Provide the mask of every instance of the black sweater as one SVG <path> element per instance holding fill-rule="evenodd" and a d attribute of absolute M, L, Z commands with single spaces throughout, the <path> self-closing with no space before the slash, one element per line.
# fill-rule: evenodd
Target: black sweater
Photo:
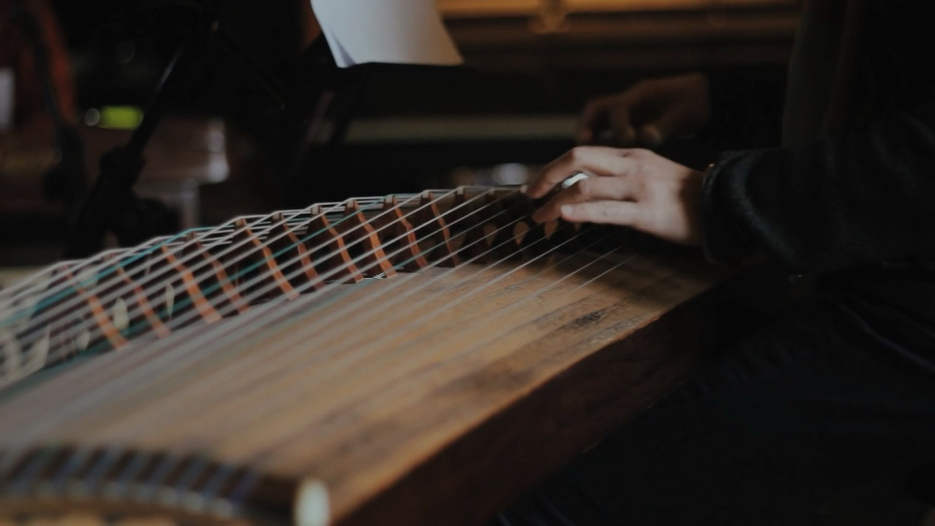
<path fill-rule="evenodd" d="M 813 115 L 816 104 L 788 104 L 785 126 L 805 121 L 826 123 L 809 140 L 789 141 L 790 146 L 724 153 L 705 181 L 705 248 L 710 258 L 726 262 L 759 251 L 783 264 L 791 274 L 811 274 L 817 276 L 820 290 L 852 320 L 854 332 L 862 334 L 874 345 L 895 351 L 918 365 L 935 371 L 935 69 L 928 64 L 930 21 L 924 2 L 869 2 L 861 6 L 859 25 L 841 14 L 838 28 L 806 11 L 805 22 L 816 28 L 854 34 L 832 53 L 838 61 L 824 66 L 835 70 L 828 83 L 813 79 L 807 61 L 791 62 L 789 90 L 811 89 L 827 113 L 836 103 L 847 110 L 835 120 Z M 797 51 L 809 53 L 809 45 L 798 43 Z"/>

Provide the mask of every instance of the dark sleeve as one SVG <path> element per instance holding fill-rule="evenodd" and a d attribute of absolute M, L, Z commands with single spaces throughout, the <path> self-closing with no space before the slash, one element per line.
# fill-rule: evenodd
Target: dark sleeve
<path fill-rule="evenodd" d="M 801 150 L 779 148 L 725 153 L 706 177 L 704 192 L 705 249 L 710 258 L 717 261 L 730 261 L 761 250 L 796 272 L 815 272 L 918 258 L 930 258 L 935 252 L 935 103 L 929 103 L 915 110 L 900 113 L 866 128 L 823 140 Z"/>
<path fill-rule="evenodd" d="M 776 144 L 780 142 L 781 121 L 785 87 L 786 72 L 784 67 L 744 68 L 725 71 L 714 70 L 705 72 L 709 85 L 709 99 L 711 110 L 711 117 L 705 127 L 699 134 L 701 140 L 716 152 L 725 148 L 752 148 Z"/>

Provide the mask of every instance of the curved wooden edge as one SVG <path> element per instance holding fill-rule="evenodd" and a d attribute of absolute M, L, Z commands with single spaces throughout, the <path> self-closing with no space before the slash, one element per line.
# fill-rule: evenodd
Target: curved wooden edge
<path fill-rule="evenodd" d="M 341 526 L 376 524 L 390 521 L 401 524 L 483 524 L 522 493 L 672 390 L 692 369 L 701 353 L 704 316 L 710 292 L 679 306 L 622 340 L 588 356 L 481 425 L 455 440 L 363 505 L 333 520 Z M 530 347 L 520 352 L 536 353 L 538 349 Z"/>
<path fill-rule="evenodd" d="M 14 524 L 21 523 L 19 519 L 54 519 L 61 521 L 70 517 L 79 517 L 89 522 L 99 518 L 101 524 L 111 524 L 114 518 L 149 520 L 158 519 L 166 524 L 242 525 L 253 524 L 282 524 L 283 518 L 255 512 L 236 511 L 219 505 L 201 507 L 195 504 L 188 508 L 170 503 L 122 501 L 105 499 L 100 497 L 70 497 L 31 495 L 33 496 L 0 497 L 0 524 L 5 520 L 18 519 Z"/>
<path fill-rule="evenodd" d="M 104 455 L 104 449 L 73 463 L 80 456 L 71 448 L 39 448 L 25 454 L 5 480 L 0 477 L 0 525 L 10 518 L 60 518 L 76 514 L 91 517 L 105 517 L 110 524 L 113 517 L 148 517 L 163 518 L 173 524 L 281 524 L 288 522 L 291 504 L 296 491 L 296 481 L 255 472 L 245 467 L 207 461 L 204 457 L 165 455 L 152 455 L 131 475 L 127 475 L 131 458 L 147 455 L 141 451 L 126 451 L 113 463 L 97 463 Z M 200 476 L 185 482 L 185 473 L 207 463 L 212 467 Z M 162 465 L 174 466 L 161 477 L 155 475 L 150 460 Z M 217 473 L 225 473 L 221 485 L 214 484 Z M 91 464 L 109 466 L 97 474 Z M 23 474 L 34 470 L 32 476 Z"/>

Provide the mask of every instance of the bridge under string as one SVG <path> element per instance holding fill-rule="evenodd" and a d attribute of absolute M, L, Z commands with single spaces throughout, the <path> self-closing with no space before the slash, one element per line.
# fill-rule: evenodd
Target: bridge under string
<path fill-rule="evenodd" d="M 601 230 L 556 223 L 538 226 L 528 218 L 533 205 L 511 190 L 476 188 L 338 203 L 232 221 L 224 225 L 153 242 L 125 251 L 111 251 L 96 262 L 72 262 L 32 283 L 9 290 L 2 313 L 15 322 L 42 320 L 58 323 L 57 339 L 88 333 L 86 349 L 119 350 L 96 366 L 73 371 L 57 390 L 32 389 L 0 409 L 5 424 L 17 434 L 0 443 L 0 488 L 27 488 L 46 480 L 82 480 L 85 487 L 135 487 L 148 494 L 160 490 L 231 504 L 234 494 L 245 498 L 284 469 L 284 457 L 271 453 L 279 447 L 291 452 L 310 430 L 304 425 L 263 437 L 254 435 L 273 414 L 297 412 L 296 400 L 307 399 L 308 381 L 339 387 L 333 374 L 380 374 L 381 368 L 421 344 L 418 335 L 433 340 L 457 326 L 456 319 L 472 325 L 497 324 L 557 288 L 573 295 L 565 280 L 581 288 L 630 261 L 614 257 L 619 247 Z M 266 445 L 244 455 L 217 434 L 242 435 Z M 249 402 L 262 377 L 285 382 L 261 404 Z M 160 391 L 162 382 L 174 383 L 199 371 L 208 372 L 204 382 L 194 382 L 180 391 Z M 465 360 L 499 335 L 491 332 L 448 358 Z M 17 318 L 29 293 L 40 289 L 56 301 L 31 300 L 31 316 Z M 25 346 L 42 340 L 43 330 L 33 325 L 17 332 Z M 212 417 L 192 422 L 187 398 L 198 401 Z M 312 403 L 295 422 L 310 422 L 321 417 L 321 401 Z M 111 328 L 94 317 L 108 308 L 109 322 L 127 342 L 115 345 Z M 399 377 L 390 376 L 384 388 L 388 394 L 400 390 Z M 62 359 L 74 351 L 50 349 L 49 359 Z M 86 441 L 79 429 L 95 428 L 95 440 Z M 470 303 L 473 315 L 451 318 Z M 327 433 L 313 433 L 326 444 L 336 439 Z M 215 420 L 225 415 L 235 418 L 225 425 Z M 173 454 L 165 454 L 167 443 L 176 443 Z M 50 417 L 34 420 L 35 409 Z M 308 344 L 313 341 L 320 349 L 310 354 Z M 512 298 L 507 304 L 497 303 L 500 296 Z M 135 414 L 137 404 L 151 409 Z M 248 404 L 239 411 L 233 400 Z M 99 268 L 91 279 L 87 268 Z"/>
<path fill-rule="evenodd" d="M 354 246 L 367 247 L 354 254 L 380 270 L 371 275 L 385 275 L 394 263 L 381 252 L 380 233 L 397 233 L 393 241 L 409 239 L 395 254 L 408 257 L 401 271 L 413 271 L 427 264 L 426 256 L 436 259 L 452 253 L 451 236 L 444 216 L 458 215 L 451 221 L 475 224 L 478 220 L 464 221 L 470 214 L 481 218 L 484 211 L 500 209 L 505 193 L 495 198 L 489 189 L 461 189 L 451 192 L 424 193 L 417 197 L 389 198 L 366 206 L 378 212 L 368 220 L 363 216 L 364 199 L 345 202 L 347 214 L 329 222 L 327 213 L 310 214 L 304 225 L 295 219 L 290 226 L 281 214 L 247 223 L 243 218 L 232 222 L 234 226 L 209 230 L 202 237 L 190 232 L 181 243 L 161 243 L 145 257 L 110 253 L 106 257 L 116 263 L 100 265 L 95 276 L 86 268 L 78 278 L 71 277 L 68 266 L 50 281 L 49 291 L 25 327 L 17 327 L 17 340 L 3 349 L 9 379 L 13 353 L 27 354 L 39 346 L 50 347 L 51 363 L 73 352 L 106 350 L 126 345 L 125 334 L 134 338 L 152 333 L 163 338 L 170 324 L 178 327 L 180 317 L 186 324 L 195 321 L 191 308 L 201 314 L 201 321 L 211 324 L 219 319 L 216 304 L 229 316 L 232 310 L 241 313 L 247 308 L 240 297 L 246 285 L 253 287 L 275 283 L 287 295 L 294 282 L 299 284 L 311 274 L 336 269 L 356 283 L 365 277 L 349 262 Z M 426 233 L 430 241 L 436 241 L 423 256 L 413 237 Z M 291 272 L 291 279 L 285 281 L 278 267 L 298 265 L 302 272 Z M 309 265 L 308 254 L 319 256 L 326 246 L 334 250 Z M 439 196 L 449 197 L 447 213 L 439 212 Z M 97 294 L 80 294 L 82 283 L 96 288 Z M 7 318 L 22 317 L 22 308 L 9 317 L 11 305 L 3 305 Z M 418 204 L 403 214 L 400 206 L 415 199 Z M 304 243 L 313 238 L 320 242 L 310 251 Z M 265 221 L 257 230 L 267 235 L 264 240 L 250 229 Z M 228 236 L 217 241 L 210 239 L 226 229 Z M 295 232 L 305 227 L 304 239 L 297 239 Z M 354 233 L 369 228 L 366 236 L 351 237 Z M 323 286 L 325 279 L 311 280 L 315 287 Z M 47 334 L 42 333 L 41 326 L 54 328 Z M 110 316 L 104 316 L 102 306 L 107 306 Z M 115 331 L 114 320 L 122 329 Z M 212 243 L 207 251 L 202 244 Z M 281 242 L 292 235 L 293 241 Z M 394 219 L 378 221 L 391 215 Z M 108 280 L 101 284 L 99 276 Z"/>
<path fill-rule="evenodd" d="M 475 260 L 480 256 L 485 256 L 495 251 L 501 251 L 499 252 L 513 250 L 505 246 L 508 244 L 514 244 L 518 246 L 522 245 L 516 239 L 504 233 L 505 227 L 501 227 L 486 231 L 483 235 L 479 235 L 476 241 L 463 245 L 462 249 L 472 248 L 471 245 L 477 245 L 477 241 L 484 239 L 488 240 L 488 244 L 493 244 L 493 233 L 500 237 L 502 241 L 488 249 L 474 258 Z M 488 204 L 481 207 L 482 209 L 489 208 L 491 204 L 498 208 L 502 208 L 502 204 L 498 203 L 496 199 L 489 199 Z M 521 220 L 529 219 L 522 215 L 506 224 L 512 225 Z M 522 250 L 516 250 L 508 255 L 512 257 L 519 254 Z M 540 237 L 536 242 L 543 241 Z M 491 196 L 489 192 L 484 195 Z M 478 222 L 478 227 L 483 223 Z M 492 214 L 492 218 L 498 214 Z M 470 232 L 468 229 L 464 232 Z"/>

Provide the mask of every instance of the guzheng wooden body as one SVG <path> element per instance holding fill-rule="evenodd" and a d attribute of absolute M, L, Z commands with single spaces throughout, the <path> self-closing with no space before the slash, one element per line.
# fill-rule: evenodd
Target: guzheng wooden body
<path fill-rule="evenodd" d="M 512 188 L 460 188 L 378 198 L 361 198 L 234 220 L 215 228 L 202 228 L 87 259 L 56 264 L 0 294 L 0 522 L 49 517 L 77 517 L 89 523 L 156 517 L 170 522 L 293 521 L 303 524 L 478 523 L 526 486 L 670 388 L 691 364 L 695 339 L 688 312 L 714 280 L 710 269 L 680 251 L 636 250 L 641 240 L 620 230 L 558 223 L 537 225 L 528 218 L 533 205 Z"/>

